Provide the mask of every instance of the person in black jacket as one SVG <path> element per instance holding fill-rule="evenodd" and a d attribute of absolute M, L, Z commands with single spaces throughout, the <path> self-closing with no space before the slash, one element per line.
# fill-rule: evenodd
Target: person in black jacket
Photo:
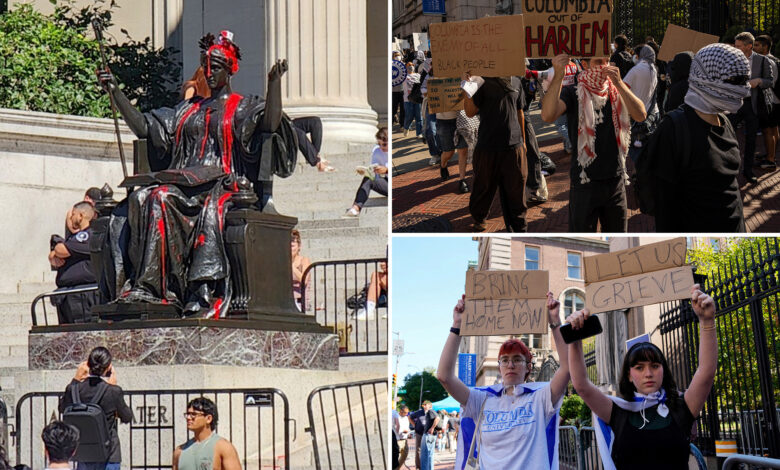
<path fill-rule="evenodd" d="M 73 403 L 72 396 L 72 388 L 77 387 L 81 403 L 87 403 L 96 395 L 99 384 L 104 380 L 110 385 L 98 403 L 106 415 L 110 437 L 110 449 L 108 462 L 78 462 L 78 470 L 120 470 L 121 455 L 117 429 L 117 418 L 123 423 L 129 423 L 133 418 L 132 409 L 124 402 L 123 391 L 117 384 L 117 375 L 112 363 L 112 357 L 109 351 L 103 347 L 96 347 L 90 353 L 88 360 L 84 363 L 80 364 L 75 377 L 67 387 L 59 402 L 59 410 L 62 414 L 66 408 Z"/>
<path fill-rule="evenodd" d="M 676 54 L 672 61 L 668 63 L 671 83 L 668 91 L 666 101 L 664 105 L 664 113 L 668 112 L 678 107 L 683 104 L 685 96 L 688 90 L 688 79 L 694 55 L 689 51 L 685 51 Z"/>

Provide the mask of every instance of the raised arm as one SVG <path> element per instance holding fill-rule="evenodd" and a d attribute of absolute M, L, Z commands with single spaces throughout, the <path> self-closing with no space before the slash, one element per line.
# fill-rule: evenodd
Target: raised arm
<path fill-rule="evenodd" d="M 605 68 L 605 73 L 615 86 L 617 89 L 621 98 L 626 106 L 630 116 L 635 122 L 643 122 L 646 118 L 646 112 L 644 104 L 630 89 L 622 79 L 620 75 L 620 71 L 618 67 L 610 65 L 606 65 Z"/>
<path fill-rule="evenodd" d="M 555 299 L 552 292 L 547 292 L 547 305 L 549 320 L 551 331 L 559 356 L 560 366 L 553 376 L 550 382 L 551 396 L 553 407 L 566 391 L 570 379 L 568 353 L 568 348 L 563 339 L 560 332 L 560 327 L 561 323 L 559 314 L 560 302 Z"/>
<path fill-rule="evenodd" d="M 542 105 L 541 116 L 544 121 L 550 123 L 556 120 L 567 111 L 567 107 L 564 101 L 560 99 L 561 89 L 566 67 L 569 61 L 569 56 L 565 54 L 561 54 L 553 58 L 553 62 L 554 75 L 551 83 L 547 91 L 542 98 Z"/>
<path fill-rule="evenodd" d="M 275 132 L 278 128 L 281 122 L 282 114 L 281 78 L 288 69 L 287 59 L 277 60 L 268 73 L 268 82 L 264 113 L 262 119 L 259 124 L 259 130 L 266 133 Z"/>
<path fill-rule="evenodd" d="M 468 401 L 470 392 L 468 388 L 457 376 L 455 372 L 455 364 L 458 352 L 460 341 L 460 336 L 450 332 L 445 343 L 440 359 L 437 371 L 437 378 L 448 393 L 460 403 L 465 406 Z M 453 328 L 459 329 L 461 324 L 461 317 L 465 307 L 465 294 L 458 302 L 453 311 Z"/>
<path fill-rule="evenodd" d="M 97 71 L 99 81 L 104 90 L 111 94 L 118 110 L 128 126 L 135 135 L 142 139 L 148 137 L 148 127 L 144 115 L 132 105 L 127 97 L 121 90 L 116 80 L 110 71 Z"/>
<path fill-rule="evenodd" d="M 572 384 L 579 395 L 592 411 L 602 420 L 608 423 L 611 417 L 613 402 L 605 395 L 588 379 L 582 347 L 582 343 L 578 340 L 570 344 L 568 358 Z M 586 308 L 569 316 L 568 319 L 574 329 L 580 329 L 584 324 L 585 319 L 591 315 Z"/>
<path fill-rule="evenodd" d="M 699 357 L 699 364 L 688 389 L 684 395 L 685 402 L 694 417 L 698 416 L 713 385 L 717 367 L 717 356 L 718 350 L 715 320 L 715 306 L 714 301 L 711 297 L 700 290 L 699 283 L 692 286 L 691 302 L 694 312 L 699 319 L 700 338 Z"/>

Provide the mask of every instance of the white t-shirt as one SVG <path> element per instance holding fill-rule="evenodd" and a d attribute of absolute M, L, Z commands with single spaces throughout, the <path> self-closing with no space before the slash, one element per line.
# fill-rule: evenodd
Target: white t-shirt
<path fill-rule="evenodd" d="M 562 403 L 563 395 L 554 406 L 551 402 L 551 391 L 548 383 L 535 389 L 518 385 L 511 396 L 503 394 L 503 390 L 497 395 L 488 391 L 470 388 L 469 398 L 463 412 L 463 417 L 471 417 L 476 422 L 482 403 L 486 399 L 481 426 L 481 446 L 478 453 L 480 468 L 512 470 L 529 469 L 541 470 L 558 467 L 554 459 L 555 425 L 556 414 Z M 466 453 L 470 443 L 470 435 L 468 441 L 464 440 Z M 553 435 L 548 437 L 548 425 L 552 430 Z"/>
<path fill-rule="evenodd" d="M 633 94 L 639 98 L 644 103 L 647 114 L 651 114 L 656 106 L 656 100 L 652 99 L 658 81 L 657 74 L 654 68 L 647 61 L 641 61 L 632 67 L 623 80 L 630 88 Z"/>
<path fill-rule="evenodd" d="M 387 168 L 388 157 L 387 153 L 381 150 L 381 149 L 377 144 L 372 151 L 371 160 L 371 165 L 376 164 Z"/>

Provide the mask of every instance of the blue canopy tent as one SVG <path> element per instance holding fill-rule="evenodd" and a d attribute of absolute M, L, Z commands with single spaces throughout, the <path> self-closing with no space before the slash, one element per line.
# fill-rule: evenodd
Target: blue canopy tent
<path fill-rule="evenodd" d="M 449 396 L 442 400 L 432 403 L 433 410 L 438 411 L 443 409 L 448 412 L 459 411 L 461 407 L 460 403 L 451 396 Z"/>

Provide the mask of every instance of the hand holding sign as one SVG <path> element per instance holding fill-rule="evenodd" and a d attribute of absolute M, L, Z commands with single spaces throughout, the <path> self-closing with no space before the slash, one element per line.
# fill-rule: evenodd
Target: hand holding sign
<path fill-rule="evenodd" d="M 453 310 L 453 328 L 460 328 L 462 316 L 465 309 L 465 294 L 463 294 L 461 299 L 457 303 Z"/>
<path fill-rule="evenodd" d="M 560 302 L 554 298 L 554 294 L 550 291 L 548 291 L 547 296 L 547 306 L 549 318 L 549 323 L 552 325 L 560 323 L 559 309 L 560 311 Z"/>

